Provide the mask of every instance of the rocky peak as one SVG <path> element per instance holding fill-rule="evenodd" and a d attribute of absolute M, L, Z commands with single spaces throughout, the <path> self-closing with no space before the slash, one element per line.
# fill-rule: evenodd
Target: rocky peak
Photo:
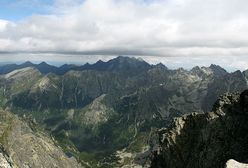
<path fill-rule="evenodd" d="M 196 75 L 200 77 L 208 76 L 212 74 L 213 72 L 210 68 L 204 67 L 203 67 L 196 66 L 192 68 L 190 72 L 194 75 Z"/>
<path fill-rule="evenodd" d="M 231 76 L 238 78 L 242 78 L 240 79 L 244 78 L 244 77 L 241 71 L 239 70 L 236 71 L 230 74 L 233 75 Z"/>
<path fill-rule="evenodd" d="M 106 71 L 117 72 L 123 75 L 133 75 L 137 74 L 141 72 L 145 72 L 151 67 L 150 64 L 149 64 L 143 60 L 128 57 L 120 56 L 106 62 L 100 61 L 96 62 L 96 63 L 91 65 L 87 67 L 89 69 Z M 81 69 L 85 69 L 86 67 L 87 66 L 82 66 Z"/>
<path fill-rule="evenodd" d="M 107 62 L 109 64 L 113 66 L 116 66 L 120 68 L 129 66 L 134 68 L 135 66 L 144 67 L 142 66 L 146 67 L 149 67 L 150 65 L 148 63 L 141 59 L 133 58 L 135 57 L 130 57 L 118 56 L 118 57 Z"/>
<path fill-rule="evenodd" d="M 115 60 L 119 62 L 133 62 L 131 61 L 138 62 L 146 62 L 141 58 L 130 57 L 124 56 L 119 56 L 114 59 L 112 60 Z"/>
<path fill-rule="evenodd" d="M 241 96 L 237 93 L 232 94 L 228 93 L 219 98 L 213 108 L 213 112 L 205 113 L 193 113 L 182 117 L 176 118 L 172 125 L 169 129 L 162 129 L 158 131 L 159 139 L 159 147 L 155 150 L 153 154 L 152 167 L 157 168 L 165 167 L 170 168 L 178 167 L 179 168 L 200 168 L 225 167 L 227 161 L 232 158 L 241 162 L 246 162 L 248 157 L 248 152 L 246 146 L 248 141 L 248 137 L 246 136 L 248 129 L 247 123 L 248 119 L 248 115 L 242 110 L 242 102 L 243 100 L 246 106 L 248 103 L 248 99 L 242 100 L 245 96 Z"/>
<path fill-rule="evenodd" d="M 212 64 L 211 64 L 209 68 L 211 69 L 216 76 L 222 76 L 227 74 L 227 71 L 223 68 L 218 65 Z"/>
<path fill-rule="evenodd" d="M 52 73 L 57 73 L 58 69 L 56 66 L 50 65 L 45 62 L 41 62 L 41 63 L 34 66 L 43 74 L 47 74 L 51 72 Z"/>
<path fill-rule="evenodd" d="M 169 70 L 168 69 L 164 64 L 160 63 L 157 64 L 153 67 L 163 69 Z"/>
<path fill-rule="evenodd" d="M 48 66 L 48 64 L 47 63 L 43 61 L 44 62 L 42 62 L 39 64 L 37 65 L 44 66 Z"/>
<path fill-rule="evenodd" d="M 21 66 L 26 67 L 33 66 L 35 64 L 31 63 L 33 62 L 27 61 L 22 64 L 21 65 Z"/>
<path fill-rule="evenodd" d="M 96 64 L 101 64 L 106 63 L 100 59 L 101 60 L 99 60 L 94 64 L 98 65 Z"/>

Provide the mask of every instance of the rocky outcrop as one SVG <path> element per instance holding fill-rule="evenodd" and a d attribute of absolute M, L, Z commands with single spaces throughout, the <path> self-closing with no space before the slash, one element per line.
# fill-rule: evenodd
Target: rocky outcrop
<path fill-rule="evenodd" d="M 89 105 L 84 108 L 80 115 L 81 121 L 87 125 L 95 125 L 105 123 L 115 114 L 114 110 L 111 108 L 106 106 L 103 102 L 104 98 L 107 95 L 103 94 L 97 98 Z"/>
<path fill-rule="evenodd" d="M 7 79 L 21 80 L 31 78 L 36 75 L 39 74 L 40 74 L 40 72 L 34 68 L 30 67 L 26 67 L 26 68 L 15 70 L 5 75 L 4 77 Z"/>
<path fill-rule="evenodd" d="M 0 167 L 3 168 L 13 168 L 12 164 L 9 159 L 9 158 L 4 155 L 4 153 L 0 153 Z M 2 150 L 1 152 L 3 152 Z"/>
<path fill-rule="evenodd" d="M 247 122 L 248 120 L 248 116 L 242 109 L 240 102 L 248 100 L 240 100 L 240 95 L 236 93 L 234 94 L 226 94 L 220 97 L 213 107 L 213 112 L 205 113 L 194 113 L 180 117 L 175 119 L 171 128 L 167 129 L 161 129 L 158 131 L 159 137 L 159 146 L 153 153 L 152 166 L 150 167 L 157 168 L 200 168 L 198 167 L 207 168 L 223 168 L 229 159 L 234 159 L 240 162 L 248 162 L 248 152 L 247 148 L 248 144 L 248 138 L 247 134 L 248 128 Z M 236 164 L 232 160 L 227 163 L 229 167 Z"/>
<path fill-rule="evenodd" d="M 225 168 L 248 168 L 248 164 L 243 164 L 236 161 L 232 159 L 231 159 L 227 161 L 226 166 Z"/>
<path fill-rule="evenodd" d="M 0 154 L 0 167 L 9 168 L 13 167 L 18 168 L 26 168 L 30 167 L 35 168 L 54 168 L 52 167 L 66 168 L 70 167 L 77 168 L 82 167 L 78 163 L 75 158 L 70 158 L 66 156 L 60 147 L 56 146 L 53 140 L 47 135 L 36 130 L 32 130 L 25 122 L 20 120 L 17 116 L 15 116 L 9 112 L 0 109 L 0 143 L 1 147 Z"/>

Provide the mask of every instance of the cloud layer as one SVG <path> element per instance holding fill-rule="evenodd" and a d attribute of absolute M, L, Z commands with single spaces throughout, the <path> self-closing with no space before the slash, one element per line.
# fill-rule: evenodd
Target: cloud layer
<path fill-rule="evenodd" d="M 247 8 L 248 4 L 248 0 L 207 0 L 203 1 L 195 0 L 84 0 L 86 1 L 78 0 L 74 1 L 64 0 L 55 0 L 53 5 L 50 9 L 50 14 L 44 15 L 33 15 L 16 22 L 12 22 L 7 20 L 0 20 L 0 52 L 25 53 L 48 53 L 74 55 L 109 55 L 157 56 L 160 58 L 177 57 L 190 58 L 207 57 L 214 59 L 227 59 L 231 57 L 239 60 L 245 58 L 248 53 L 248 24 L 247 20 L 248 16 L 248 12 Z"/>

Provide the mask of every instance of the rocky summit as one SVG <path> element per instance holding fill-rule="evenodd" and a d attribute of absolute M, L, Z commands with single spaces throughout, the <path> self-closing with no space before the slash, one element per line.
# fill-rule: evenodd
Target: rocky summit
<path fill-rule="evenodd" d="M 247 135 L 248 127 L 247 123 L 248 119 L 248 114 L 244 107 L 248 101 L 247 97 L 248 95 L 246 90 L 241 95 L 237 93 L 230 94 L 230 93 L 225 94 L 218 99 L 211 112 L 205 113 L 192 113 L 175 119 L 171 127 L 158 130 L 159 144 L 153 151 L 151 166 L 153 168 L 208 168 L 243 168 L 247 167 L 248 157 L 248 137 Z"/>

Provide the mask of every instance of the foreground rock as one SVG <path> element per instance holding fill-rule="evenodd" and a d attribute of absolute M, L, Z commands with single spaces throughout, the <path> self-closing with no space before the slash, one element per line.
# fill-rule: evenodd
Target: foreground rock
<path fill-rule="evenodd" d="M 12 166 L 8 159 L 9 158 L 5 158 L 7 157 L 2 154 L 4 153 L 0 153 L 0 167 L 3 168 L 12 168 Z"/>
<path fill-rule="evenodd" d="M 28 125 L 28 124 L 22 121 L 17 117 L 10 113 L 6 111 L 0 110 L 0 143 L 1 147 L 0 152 L 0 167 L 7 168 L 15 167 L 16 168 L 26 168 L 30 167 L 35 168 L 56 168 L 54 167 L 63 168 L 68 168 L 70 167 L 77 168 L 81 167 L 77 162 L 75 158 L 69 158 L 63 153 L 62 149 L 56 146 L 49 136 L 43 134 L 38 131 L 32 130 Z"/>
<path fill-rule="evenodd" d="M 239 94 L 224 94 L 215 104 L 212 112 L 199 114 L 195 113 L 183 116 L 176 119 L 171 129 L 161 129 L 159 132 L 159 148 L 153 152 L 152 167 L 155 168 L 175 168 L 173 167 L 182 168 L 221 168 L 225 167 L 227 160 L 232 158 L 241 162 L 247 162 L 248 156 L 248 137 L 247 133 L 248 129 L 247 120 L 248 122 L 248 116 L 242 109 L 240 102 L 247 100 L 240 100 Z M 238 164 L 232 160 L 227 163 L 227 167 L 243 167 L 246 165 Z"/>
<path fill-rule="evenodd" d="M 228 162 L 226 163 L 226 167 L 224 168 L 248 168 L 248 164 L 243 164 L 236 161 L 232 159 L 228 160 Z"/>

